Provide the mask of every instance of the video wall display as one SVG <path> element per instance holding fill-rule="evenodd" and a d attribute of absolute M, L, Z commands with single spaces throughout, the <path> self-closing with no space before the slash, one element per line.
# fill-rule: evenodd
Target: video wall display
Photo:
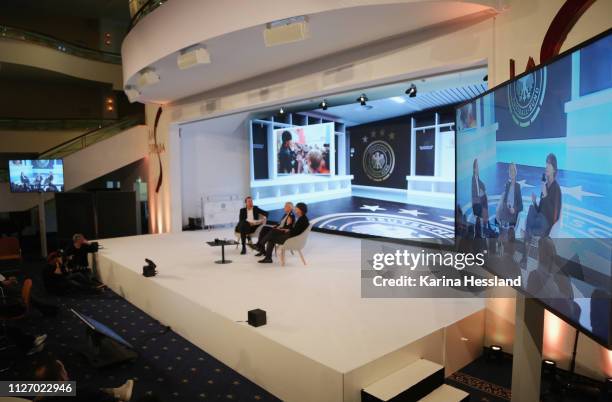
<path fill-rule="evenodd" d="M 64 186 L 63 163 L 62 159 L 53 159 L 43 160 L 36 159 L 32 160 L 9 160 L 9 167 L 10 187 L 12 192 L 60 192 L 64 191 Z"/>
<path fill-rule="evenodd" d="M 334 127 L 334 123 L 324 123 L 312 125 L 283 128 L 274 130 L 277 160 L 276 164 L 277 170 L 277 175 L 290 175 L 303 174 L 326 175 L 332 174 L 332 166 L 330 162 L 330 155 L 333 155 L 334 141 L 333 143 Z"/>
<path fill-rule="evenodd" d="M 457 216 L 463 217 L 457 224 L 457 236 L 496 239 L 505 243 L 505 259 L 495 265 L 503 274 L 512 275 L 520 272 L 524 277 L 523 290 L 588 332 L 605 345 L 611 345 L 611 310 L 612 252 L 610 240 L 612 236 L 612 71 L 612 35 L 607 35 L 501 86 L 457 109 Z"/>

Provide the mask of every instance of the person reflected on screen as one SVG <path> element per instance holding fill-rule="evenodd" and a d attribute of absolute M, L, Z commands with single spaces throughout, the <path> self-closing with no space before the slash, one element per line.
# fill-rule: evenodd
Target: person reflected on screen
<path fill-rule="evenodd" d="M 295 213 L 296 217 L 295 221 L 291 227 L 272 231 L 268 237 L 265 248 L 265 258 L 257 262 L 260 263 L 272 263 L 272 255 L 275 245 L 280 244 L 284 244 L 287 239 L 300 235 L 309 227 L 309 221 L 306 214 L 308 209 L 305 203 L 300 202 L 296 204 Z"/>
<path fill-rule="evenodd" d="M 293 210 L 294 207 L 292 202 L 286 202 L 284 206 L 284 214 L 278 224 L 273 226 L 269 225 L 264 226 L 260 231 L 257 244 L 252 247 L 260 252 L 255 256 L 259 257 L 265 254 L 265 245 L 267 241 L 268 237 L 274 230 L 290 228 L 293 224 L 295 217 Z"/>
<path fill-rule="evenodd" d="M 525 226 L 524 249 L 522 262 L 527 262 L 527 245 L 533 236 L 548 236 L 552 227 L 559 219 L 561 212 L 561 190 L 556 178 L 558 169 L 556 156 L 551 152 L 546 158 L 546 166 L 541 187 L 540 201 L 538 204 L 536 195 L 532 192 L 532 204 L 529 209 Z"/>
<path fill-rule="evenodd" d="M 508 227 L 514 227 L 517 222 L 519 213 L 523 210 L 523 204 L 520 184 L 516 182 L 517 172 L 517 168 L 515 163 L 511 163 L 509 166 L 509 179 L 506 184 L 496 215 L 499 222 L 503 225 L 508 225 Z"/>
<path fill-rule="evenodd" d="M 472 209 L 473 213 L 476 218 L 476 225 L 475 232 L 477 237 L 480 237 L 482 233 L 482 225 L 488 227 L 489 216 L 488 205 L 488 197 L 487 197 L 485 184 L 480 180 L 478 159 L 474 159 L 473 164 L 473 173 L 471 186 L 472 202 Z"/>
<path fill-rule="evenodd" d="M 250 235 L 256 231 L 258 227 L 262 224 L 269 214 L 253 204 L 253 200 L 251 196 L 247 196 L 245 199 L 245 207 L 240 210 L 239 217 L 239 221 L 235 229 L 235 231 L 240 233 L 242 247 L 241 254 L 246 254 L 246 240 L 248 236 L 250 240 Z"/>
<path fill-rule="evenodd" d="M 296 173 L 295 166 L 296 154 L 292 146 L 292 136 L 291 132 L 287 131 L 283 131 L 281 138 L 282 142 L 281 147 L 278 153 L 278 157 L 279 173 L 286 174 Z"/>

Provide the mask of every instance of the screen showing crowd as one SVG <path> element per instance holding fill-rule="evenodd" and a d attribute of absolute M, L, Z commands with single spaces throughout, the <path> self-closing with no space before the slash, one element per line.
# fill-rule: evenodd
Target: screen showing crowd
<path fill-rule="evenodd" d="M 333 123 L 327 123 L 308 126 L 302 126 L 278 129 L 274 130 L 274 138 L 276 139 L 277 153 L 277 175 L 305 174 L 320 174 L 327 175 L 331 174 L 330 155 L 330 144 L 332 139 Z"/>

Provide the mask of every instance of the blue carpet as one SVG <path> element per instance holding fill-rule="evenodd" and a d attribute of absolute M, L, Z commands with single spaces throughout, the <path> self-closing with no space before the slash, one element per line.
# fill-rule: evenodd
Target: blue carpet
<path fill-rule="evenodd" d="M 110 290 L 106 290 L 101 295 L 84 295 L 76 297 L 48 298 L 60 306 L 58 317 L 45 317 L 35 311 L 18 326 L 30 334 L 48 333 L 48 338 L 44 353 L 51 352 L 63 361 L 72 380 L 94 387 L 116 387 L 129 378 L 135 378 L 134 399 L 149 394 L 157 395 L 164 401 L 197 401 L 201 400 L 220 401 L 234 400 L 239 401 L 277 401 L 278 399 L 164 326 Z M 76 349 L 85 341 L 86 326 L 70 312 L 70 307 L 107 325 L 133 345 L 140 354 L 135 361 L 104 369 L 93 369 Z M 0 379 L 33 379 L 33 366 L 38 356 L 27 357 L 17 356 L 15 350 L 12 357 L 18 359 L 14 369 L 1 375 Z M 35 288 L 41 282 L 35 279 Z"/>

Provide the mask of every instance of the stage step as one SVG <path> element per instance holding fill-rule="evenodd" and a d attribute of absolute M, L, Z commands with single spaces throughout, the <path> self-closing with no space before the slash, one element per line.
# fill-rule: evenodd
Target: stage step
<path fill-rule="evenodd" d="M 426 396 L 444 384 L 444 367 L 433 362 L 423 359 L 419 359 L 413 363 L 366 387 L 362 389 L 361 396 L 362 402 L 378 402 L 382 401 L 399 402 L 415 402 Z"/>
<path fill-rule="evenodd" d="M 470 399 L 470 394 L 464 391 L 446 384 L 444 384 L 423 398 L 418 401 L 421 402 L 468 402 Z"/>

